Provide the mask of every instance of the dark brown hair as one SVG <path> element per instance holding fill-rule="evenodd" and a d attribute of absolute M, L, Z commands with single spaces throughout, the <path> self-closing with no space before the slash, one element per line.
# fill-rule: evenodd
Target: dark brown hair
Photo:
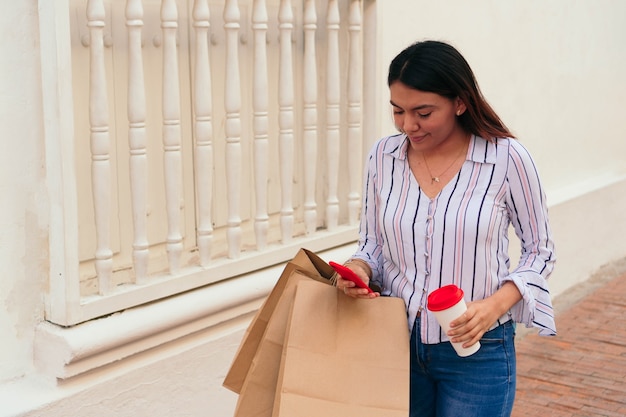
<path fill-rule="evenodd" d="M 392 61 L 389 68 L 388 81 L 389 86 L 398 81 L 410 88 L 426 92 L 432 92 L 451 99 L 460 98 L 468 109 L 459 118 L 459 122 L 466 131 L 488 140 L 492 140 L 498 137 L 514 137 L 482 95 L 470 66 L 461 54 L 451 45 L 437 41 L 429 40 L 415 43 L 400 52 Z"/>

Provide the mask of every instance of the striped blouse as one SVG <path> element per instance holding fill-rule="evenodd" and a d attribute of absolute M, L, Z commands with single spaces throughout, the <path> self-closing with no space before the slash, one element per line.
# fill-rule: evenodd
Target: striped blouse
<path fill-rule="evenodd" d="M 422 192 L 410 169 L 407 157 L 408 141 L 403 134 L 381 138 L 372 149 L 368 156 L 358 250 L 353 257 L 365 260 L 372 269 L 372 282 L 382 287 L 382 294 L 404 298 L 410 332 L 419 311 L 423 343 L 439 343 L 448 340 L 435 319 L 426 309 L 427 294 L 442 286 L 454 283 L 464 290 L 466 301 L 480 300 L 490 296 L 506 281 L 513 281 L 524 298 L 492 326 L 511 320 L 540 328 L 541 335 L 552 335 L 556 333 L 551 300 L 546 280 L 555 265 L 554 247 L 548 220 L 546 202 L 535 165 L 529 153 L 519 141 L 503 138 L 491 142 L 472 135 L 465 162 L 459 172 L 433 200 Z M 511 271 L 508 250 L 508 230 L 511 223 L 521 243 L 521 255 L 517 266 Z"/>

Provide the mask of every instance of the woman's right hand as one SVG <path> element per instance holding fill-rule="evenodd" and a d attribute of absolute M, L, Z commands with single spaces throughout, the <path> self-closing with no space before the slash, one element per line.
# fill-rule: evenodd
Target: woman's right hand
<path fill-rule="evenodd" d="M 367 299 L 379 297 L 381 293 L 375 292 L 370 292 L 364 288 L 359 288 L 354 282 L 344 279 L 337 273 L 337 278 L 336 285 L 338 289 L 343 291 L 347 295 L 354 298 L 360 298 Z M 370 278 L 366 270 L 356 262 L 351 262 L 343 266 L 345 266 L 351 270 L 367 285 L 369 285 Z"/>

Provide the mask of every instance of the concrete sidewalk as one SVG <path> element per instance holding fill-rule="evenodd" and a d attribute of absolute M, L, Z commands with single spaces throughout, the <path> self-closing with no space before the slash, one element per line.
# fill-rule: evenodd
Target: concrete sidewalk
<path fill-rule="evenodd" d="M 626 416 L 626 259 L 608 267 L 585 282 L 555 298 L 554 303 L 558 336 L 554 337 L 544 337 L 522 331 L 516 342 L 518 384 L 512 417 L 544 416 L 559 417 Z"/>

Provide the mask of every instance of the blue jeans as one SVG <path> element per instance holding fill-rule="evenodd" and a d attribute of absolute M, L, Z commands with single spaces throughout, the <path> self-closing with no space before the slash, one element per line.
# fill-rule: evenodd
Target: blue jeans
<path fill-rule="evenodd" d="M 481 349 L 469 357 L 459 357 L 449 342 L 437 344 L 423 344 L 420 340 L 419 317 L 416 321 L 411 337 L 410 406 L 410 417 L 499 417 L 510 416 L 514 401 L 516 382 L 516 365 L 514 341 L 515 331 L 513 323 L 510 321 L 484 334 L 481 340 Z"/>

